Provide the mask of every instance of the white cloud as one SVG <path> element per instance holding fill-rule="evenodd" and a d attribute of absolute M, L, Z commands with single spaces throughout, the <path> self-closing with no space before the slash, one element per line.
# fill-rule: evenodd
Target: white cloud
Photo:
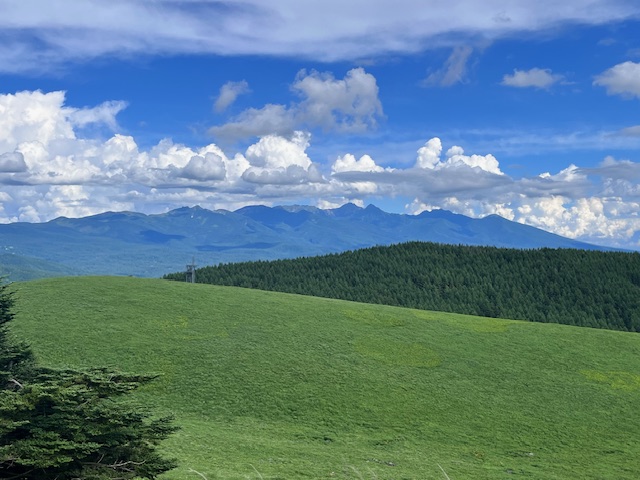
<path fill-rule="evenodd" d="M 287 135 L 264 135 L 242 153 L 229 156 L 215 144 L 194 148 L 165 140 L 148 149 L 141 148 L 133 137 L 116 133 L 106 140 L 78 137 L 71 114 L 79 110 L 66 106 L 64 92 L 41 93 L 36 91 L 0 96 L 2 130 L 4 134 L 0 139 L 0 222 L 19 221 L 43 221 L 62 215 L 73 217 L 111 210 L 132 210 L 155 214 L 178 206 L 199 204 L 206 208 L 234 208 L 255 203 L 274 204 L 301 202 L 322 205 L 338 205 L 348 201 L 363 205 L 383 197 L 416 199 L 407 208 L 411 213 L 438 207 L 477 217 L 493 213 L 577 239 L 629 247 L 640 229 L 640 162 L 607 157 L 595 168 L 583 168 L 573 165 L 558 171 L 517 179 L 503 173 L 497 158 L 490 153 L 468 154 L 456 144 L 445 149 L 440 138 L 432 138 L 417 150 L 414 165 L 408 157 L 403 168 L 383 168 L 369 155 L 356 156 L 347 153 L 324 165 L 314 162 L 309 154 L 310 134 L 301 130 Z"/>
<path fill-rule="evenodd" d="M 116 120 L 116 115 L 127 107 L 127 102 L 121 101 L 108 101 L 96 107 L 74 110 L 70 112 L 69 119 L 74 126 L 81 127 L 91 124 L 103 124 L 107 126 L 112 130 L 117 130 L 118 126 Z"/>
<path fill-rule="evenodd" d="M 285 168 L 292 165 L 297 165 L 307 170 L 311 165 L 311 161 L 305 152 L 309 145 L 310 137 L 308 133 L 299 131 L 294 134 L 290 140 L 279 136 L 273 135 L 266 136 L 261 138 L 258 143 L 250 146 L 247 150 L 245 155 L 250 164 L 255 167 L 274 168 Z"/>
<path fill-rule="evenodd" d="M 216 137 L 228 141 L 266 135 L 290 135 L 294 130 L 319 128 L 342 133 L 361 133 L 376 127 L 378 118 L 382 116 L 382 106 L 378 97 L 378 89 L 375 77 L 360 68 L 354 68 L 346 73 L 344 79 L 338 80 L 329 73 L 299 71 L 291 89 L 303 99 L 289 106 L 269 104 L 260 109 L 250 108 L 241 113 L 226 124 L 212 127 L 209 132 Z"/>
<path fill-rule="evenodd" d="M 437 209 L 446 209 L 457 213 L 474 217 L 480 217 L 491 214 L 496 214 L 513 221 L 529 225 L 567 237 L 597 244 L 606 244 L 616 247 L 639 248 L 640 245 L 630 244 L 636 232 L 640 230 L 640 219 L 637 214 L 640 203 L 625 201 L 619 198 L 593 196 L 574 199 L 557 195 L 530 198 L 516 195 L 504 203 L 500 203 L 467 198 L 447 197 L 436 203 L 426 203 L 417 198 L 406 206 L 407 211 L 416 214 Z"/>
<path fill-rule="evenodd" d="M 424 211 L 431 211 L 441 209 L 452 211 L 456 213 L 474 217 L 481 217 L 494 214 L 499 215 L 512 221 L 515 216 L 514 212 L 508 204 L 496 204 L 479 202 L 478 200 L 460 199 L 454 196 L 450 196 L 442 199 L 437 206 L 427 204 L 420 202 L 417 198 L 410 204 L 406 206 L 407 210 L 415 214 L 418 214 Z"/>
<path fill-rule="evenodd" d="M 225 110 L 236 101 L 237 97 L 250 91 L 247 81 L 241 80 L 243 81 L 233 82 L 231 81 L 224 84 L 221 88 L 218 96 L 214 104 L 215 111 L 220 112 Z"/>
<path fill-rule="evenodd" d="M 416 167 L 427 169 L 435 169 L 440 163 L 440 157 L 442 150 L 441 139 L 434 137 L 425 143 L 425 145 L 418 150 L 418 154 L 416 162 Z"/>
<path fill-rule="evenodd" d="M 317 202 L 316 206 L 321 209 L 335 209 L 340 207 L 348 203 L 352 203 L 364 209 L 364 202 L 361 200 L 355 200 L 342 197 L 333 201 L 325 200 L 321 200 Z"/>
<path fill-rule="evenodd" d="M 618 198 L 611 198 L 595 196 L 575 199 L 559 196 L 551 196 L 524 203 L 518 207 L 516 221 L 554 232 L 560 235 L 585 241 L 599 243 L 606 241 L 614 245 L 621 246 L 631 239 L 636 231 L 640 230 L 640 219 L 635 215 L 629 215 L 629 209 L 619 208 L 629 202 L 623 202 Z M 640 204 L 636 203 L 632 207 L 637 208 Z"/>
<path fill-rule="evenodd" d="M 322 127 L 327 130 L 333 130 L 341 132 L 363 132 L 377 125 L 377 118 L 383 115 L 381 102 L 378 97 L 378 87 L 375 77 L 367 72 L 362 68 L 355 68 L 348 71 L 343 80 L 337 80 L 329 73 L 310 72 L 300 71 L 292 87 L 293 91 L 298 93 L 303 97 L 303 101 L 296 106 L 296 116 L 298 121 L 305 125 Z"/>
<path fill-rule="evenodd" d="M 0 95 L 0 142 L 0 152 L 12 151 L 22 142 L 36 140 L 43 144 L 48 144 L 54 140 L 75 138 L 73 126 L 68 117 L 74 110 L 63 107 L 65 92 L 54 92 L 48 93 L 23 91 L 15 94 Z"/>
<path fill-rule="evenodd" d="M 552 73 L 550 69 L 533 68 L 527 71 L 515 69 L 512 75 L 505 74 L 501 83 L 502 85 L 521 88 L 532 87 L 542 89 L 546 89 L 559 82 L 565 78 L 561 75 Z"/>
<path fill-rule="evenodd" d="M 610 68 L 595 78 L 594 85 L 605 87 L 609 95 L 620 95 L 628 97 L 636 97 L 640 98 L 640 63 L 636 63 L 628 61 Z"/>
<path fill-rule="evenodd" d="M 250 183 L 269 184 L 296 184 L 310 182 L 322 182 L 322 177 L 305 152 L 309 145 L 310 135 L 305 132 L 294 132 L 290 139 L 279 136 L 271 135 L 263 137 L 255 144 L 251 145 L 246 151 L 245 156 L 251 166 L 243 173 L 242 178 Z"/>
<path fill-rule="evenodd" d="M 133 137 L 119 134 L 116 134 L 106 142 L 102 147 L 102 161 L 105 165 L 124 168 L 138 157 L 139 153 L 138 148 Z"/>
<path fill-rule="evenodd" d="M 434 137 L 418 150 L 415 167 L 390 171 L 335 171 L 332 178 L 347 185 L 366 181 L 376 185 L 375 195 L 398 195 L 415 199 L 405 207 L 408 212 L 416 214 L 426 210 L 444 209 L 473 217 L 497 214 L 506 218 L 584 241 L 630 248 L 640 248 L 630 244 L 636 232 L 640 230 L 640 209 L 640 188 L 635 180 L 640 179 L 640 163 L 606 158 L 597 168 L 585 169 L 572 165 L 556 173 L 543 173 L 536 177 L 517 179 L 511 178 L 500 171 L 498 162 L 493 155 L 465 155 L 462 147 L 454 146 L 447 150 L 442 161 L 442 142 Z M 349 191 L 352 198 L 355 191 Z"/>
<path fill-rule="evenodd" d="M 384 170 L 382 167 L 378 166 L 372 158 L 368 155 L 362 155 L 358 161 L 353 154 L 346 154 L 343 156 L 339 156 L 332 166 L 332 173 L 360 171 L 361 172 L 379 172 Z"/>
<path fill-rule="evenodd" d="M 423 82 L 423 86 L 438 86 L 447 87 L 463 82 L 466 74 L 466 68 L 468 60 L 473 50 L 470 46 L 456 46 L 453 51 L 441 69 L 428 75 Z"/>
<path fill-rule="evenodd" d="M 441 161 L 440 157 L 442 150 L 442 145 L 440 139 L 436 137 L 426 142 L 424 146 L 419 149 L 416 161 L 416 167 L 424 169 L 439 170 L 446 168 L 464 166 L 479 169 L 486 172 L 498 175 L 504 175 L 500 170 L 498 160 L 492 155 L 464 155 L 464 150 L 459 146 L 452 146 L 446 153 L 446 161 Z"/>
<path fill-rule="evenodd" d="M 59 1 L 41 0 L 0 3 L 0 30 L 12 32 L 0 49 L 0 71 L 11 72 L 38 71 L 54 68 L 65 62 L 78 61 L 104 56 L 118 56 L 193 53 L 294 56 L 323 61 L 351 60 L 389 53 L 407 53 L 445 46 L 453 46 L 475 38 L 494 39 L 520 32 L 549 31 L 550 27 L 579 23 L 600 25 L 638 16 L 640 6 L 626 0 L 568 0 L 562 3 L 546 1 L 514 0 L 507 2 L 479 2 L 475 0 L 451 0 L 447 2 L 430 2 L 425 8 L 416 8 L 416 0 L 399 0 L 392 2 L 376 2 L 327 0 L 323 2 L 304 2 L 289 0 L 226 2 L 195 2 L 128 0 L 65 2 L 62 9 Z"/>
<path fill-rule="evenodd" d="M 464 150 L 458 146 L 452 146 L 446 153 L 447 158 L 443 165 L 444 166 L 448 166 L 465 165 L 473 168 L 477 168 L 486 172 L 498 175 L 503 175 L 499 167 L 499 164 L 497 160 L 492 154 L 480 155 L 475 154 L 470 156 L 464 155 Z"/>
<path fill-rule="evenodd" d="M 585 179 L 585 175 L 579 170 L 577 166 L 571 164 L 570 166 L 562 170 L 556 174 L 552 175 L 548 172 L 541 173 L 538 177 L 545 179 L 551 179 L 557 181 L 574 181 L 581 180 Z"/>
<path fill-rule="evenodd" d="M 77 216 L 116 208 L 150 210 L 162 191 L 217 191 L 213 193 L 200 194 L 201 198 L 218 200 L 231 190 L 235 196 L 255 195 L 254 188 L 242 180 L 242 175 L 252 166 L 243 155 L 238 154 L 229 159 L 220 148 L 213 144 L 197 149 L 164 140 L 148 150 L 141 150 L 133 137 L 117 134 L 105 141 L 77 136 L 75 130 L 91 122 L 111 123 L 121 106 L 108 102 L 93 108 L 78 109 L 65 106 L 65 92 L 44 93 L 36 91 L 0 96 L 0 122 L 4 133 L 0 138 L 0 184 L 12 200 L 4 204 L 2 221 L 14 220 L 43 221 L 60 215 Z M 318 177 L 315 170 L 309 167 L 305 174 L 307 180 Z M 309 142 L 307 137 L 296 145 L 304 151 Z M 134 191 L 140 192 L 139 196 L 125 194 Z"/>

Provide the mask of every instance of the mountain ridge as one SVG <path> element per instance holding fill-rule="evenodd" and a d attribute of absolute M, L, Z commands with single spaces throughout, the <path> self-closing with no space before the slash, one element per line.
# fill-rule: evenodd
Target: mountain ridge
<path fill-rule="evenodd" d="M 127 211 L 117 212 L 111 211 L 80 218 L 59 217 L 44 223 L 19 222 L 0 225 L 0 253 L 25 258 L 20 262 L 0 262 L 0 274 L 16 280 L 58 275 L 62 271 L 77 275 L 98 274 L 155 277 L 184 268 L 185 264 L 195 257 L 200 266 L 251 260 L 268 260 L 335 253 L 378 245 L 386 245 L 414 241 L 513 248 L 572 248 L 592 250 L 614 250 L 609 248 L 576 241 L 496 216 L 475 219 L 443 210 L 436 210 L 415 215 L 388 213 L 373 205 L 362 208 L 351 203 L 338 208 L 325 210 L 308 206 L 247 206 L 234 211 L 205 209 L 199 206 L 181 207 L 164 213 L 148 214 Z M 40 261 L 36 275 L 24 275 L 14 266 L 27 264 L 30 258 Z"/>

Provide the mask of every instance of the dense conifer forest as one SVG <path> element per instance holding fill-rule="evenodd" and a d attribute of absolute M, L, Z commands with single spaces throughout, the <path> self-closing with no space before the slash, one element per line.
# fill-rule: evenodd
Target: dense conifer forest
<path fill-rule="evenodd" d="M 411 242 L 385 247 L 376 247 L 330 255 L 289 260 L 265 261 L 224 264 L 197 269 L 196 281 L 202 283 L 244 287 L 414 308 L 495 317 L 640 332 L 640 253 L 590 251 L 569 249 L 544 249 L 528 250 L 459 246 L 417 242 Z M 167 279 L 185 281 L 184 272 L 165 275 Z"/>

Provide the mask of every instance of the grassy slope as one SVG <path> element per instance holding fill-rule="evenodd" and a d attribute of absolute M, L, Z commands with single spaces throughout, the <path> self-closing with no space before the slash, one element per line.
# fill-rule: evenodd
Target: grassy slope
<path fill-rule="evenodd" d="M 524 250 L 415 242 L 409 242 L 388 246 L 381 246 L 316 257 L 306 257 L 289 260 L 246 262 L 197 268 L 196 278 L 199 283 L 234 286 L 420 309 L 503 318 L 640 332 L 640 253 L 603 252 L 568 249 L 542 249 Z M 183 272 L 166 275 L 170 279 L 185 281 Z"/>
<path fill-rule="evenodd" d="M 19 284 L 15 331 L 28 340 L 45 364 L 81 366 L 109 364 L 133 372 L 163 372 L 163 377 L 138 395 L 162 412 L 174 412 L 182 428 L 165 446 L 180 458 L 181 467 L 167 475 L 167 479 L 198 479 L 192 468 L 212 479 L 281 478 L 445 479 L 463 479 L 528 478 L 635 479 L 640 468 L 640 335 L 628 333 L 462 316 L 242 289 L 129 278 L 81 277 L 43 280 Z"/>

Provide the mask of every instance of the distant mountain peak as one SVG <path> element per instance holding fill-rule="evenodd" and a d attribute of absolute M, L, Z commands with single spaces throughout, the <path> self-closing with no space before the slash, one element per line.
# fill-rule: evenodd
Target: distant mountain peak
<path fill-rule="evenodd" d="M 362 211 L 362 208 L 352 203 L 347 203 L 337 208 L 328 210 L 328 211 L 333 213 L 333 214 L 342 216 L 347 215 Z"/>
<path fill-rule="evenodd" d="M 479 245 L 515 248 L 565 248 L 611 250 L 566 238 L 494 215 L 477 219 L 443 210 L 435 210 L 415 215 L 388 213 L 371 204 L 364 208 L 348 203 L 336 209 L 323 210 L 312 206 L 291 205 L 272 207 L 261 205 L 246 206 L 233 212 L 225 210 L 208 210 L 198 205 L 181 207 L 162 214 L 149 215 L 132 212 L 112 212 L 76 219 L 60 219 L 42 224 L 18 223 L 0 225 L 0 245 L 8 251 L 25 258 L 24 265 L 37 259 L 45 262 L 52 274 L 56 271 L 51 265 L 80 274 L 101 274 L 158 276 L 179 270 L 195 255 L 201 265 L 253 260 L 268 260 L 334 253 L 373 246 L 416 241 L 466 245 Z M 33 272 L 42 268 L 34 264 Z"/>
<path fill-rule="evenodd" d="M 263 205 L 248 205 L 243 207 L 242 207 L 234 211 L 234 213 L 239 213 L 255 211 L 269 211 L 273 209 L 274 208 L 269 206 Z"/>
<path fill-rule="evenodd" d="M 194 211 L 196 211 L 196 207 L 183 206 L 169 211 L 165 213 L 159 215 L 177 216 L 191 213 Z"/>
<path fill-rule="evenodd" d="M 320 210 L 319 208 L 313 206 L 303 205 L 284 205 L 280 207 L 278 207 L 288 212 L 293 213 L 297 213 L 302 211 L 311 212 L 316 212 Z"/>

